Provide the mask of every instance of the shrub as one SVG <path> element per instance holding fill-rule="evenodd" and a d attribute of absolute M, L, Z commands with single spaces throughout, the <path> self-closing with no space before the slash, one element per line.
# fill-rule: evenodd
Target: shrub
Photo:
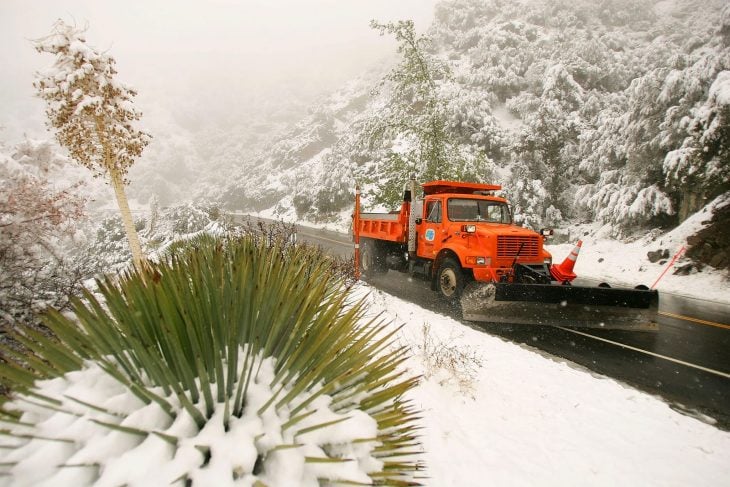
<path fill-rule="evenodd" d="M 448 341 L 443 341 L 433 334 L 429 324 L 424 323 L 422 330 L 422 340 L 414 345 L 423 362 L 425 370 L 425 378 L 439 376 L 438 380 L 441 385 L 451 384 L 456 385 L 461 393 L 472 395 L 478 377 L 478 373 L 482 366 L 482 358 L 476 350 L 461 344 L 456 344 L 453 336 L 449 337 Z"/>
<path fill-rule="evenodd" d="M 297 246 L 268 245 L 251 237 L 223 239 L 202 236 L 156 264 L 96 281 L 103 300 L 88 291 L 73 304 L 74 319 L 52 311 L 45 320 L 59 341 L 28 331 L 16 336 L 33 352 L 2 367 L 0 376 L 15 390 L 11 400 L 2 405 L 2 423 L 7 436 L 0 450 L 2 470 L 20 485 L 40 481 L 68 485 L 192 484 L 197 485 L 313 485 L 324 482 L 376 485 L 417 485 L 416 475 L 422 466 L 411 455 L 419 446 L 415 433 L 416 411 L 402 397 L 418 380 L 406 377 L 399 366 L 405 359 L 405 348 L 392 348 L 394 334 L 378 321 L 363 322 L 363 302 L 354 302 L 326 260 Z"/>

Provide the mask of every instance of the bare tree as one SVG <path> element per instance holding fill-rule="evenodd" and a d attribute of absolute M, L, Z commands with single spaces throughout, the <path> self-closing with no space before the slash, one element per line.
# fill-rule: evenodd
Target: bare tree
<path fill-rule="evenodd" d="M 139 267 L 142 261 L 142 251 L 132 218 L 124 188 L 128 169 L 150 141 L 150 135 L 133 127 L 132 122 L 139 120 L 142 114 L 131 104 L 136 91 L 116 80 L 115 61 L 113 57 L 86 44 L 85 34 L 86 28 L 78 28 L 58 20 L 53 26 L 51 35 L 35 41 L 35 49 L 41 53 L 49 53 L 56 57 L 51 69 L 37 73 L 34 85 L 40 98 L 45 101 L 49 128 L 54 130 L 58 142 L 67 149 L 73 159 L 94 172 L 95 176 L 106 177 L 114 190 L 135 265 Z"/>
<path fill-rule="evenodd" d="M 78 193 L 78 183 L 61 189 L 51 186 L 47 177 L 50 170 L 59 171 L 66 160 L 53 153 L 48 143 L 27 140 L 16 147 L 12 156 L 7 156 L 0 149 L 0 331 L 6 326 L 13 327 L 19 323 L 26 324 L 32 323 L 34 314 L 49 305 L 60 308 L 66 304 L 81 280 L 82 266 L 71 265 L 65 253 L 69 246 L 73 244 L 77 222 L 84 214 L 85 201 Z"/>

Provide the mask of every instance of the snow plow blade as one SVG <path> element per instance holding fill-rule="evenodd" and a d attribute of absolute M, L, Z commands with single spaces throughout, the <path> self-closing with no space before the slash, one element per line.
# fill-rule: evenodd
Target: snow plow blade
<path fill-rule="evenodd" d="M 571 327 L 649 331 L 657 329 L 658 292 L 649 290 L 541 284 L 488 283 L 473 282 L 464 290 L 461 300 L 463 318 L 470 321 L 481 322 L 519 324 L 533 324 Z"/>

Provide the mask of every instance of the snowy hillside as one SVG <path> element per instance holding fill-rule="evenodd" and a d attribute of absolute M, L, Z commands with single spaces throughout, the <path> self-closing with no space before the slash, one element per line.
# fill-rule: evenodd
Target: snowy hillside
<path fill-rule="evenodd" d="M 410 53 L 425 62 L 425 72 L 410 72 L 408 49 L 399 52 L 400 62 L 387 74 L 359 80 L 323 102 L 272 147 L 244 164 L 221 198 L 232 210 L 295 209 L 298 216 L 315 222 L 338 218 L 338 213 L 350 204 L 356 181 L 381 201 L 396 201 L 403 174 L 417 173 L 421 180 L 443 175 L 499 183 L 530 225 L 566 226 L 589 221 L 609 225 L 605 230 L 613 237 L 626 237 L 649 228 L 671 228 L 730 188 L 726 133 L 728 125 L 727 73 L 730 68 L 730 9 L 724 1 L 630 1 L 590 2 L 449 0 L 440 3 L 427 36 L 415 36 L 419 48 Z M 411 129 L 427 122 L 442 127 L 432 133 Z M 444 161 L 432 166 L 427 155 L 430 149 L 435 161 Z M 397 24 L 386 34 L 398 37 Z"/>
<path fill-rule="evenodd" d="M 261 210 L 274 207 L 279 214 L 294 206 L 297 212 L 316 220 L 321 215 L 315 211 L 321 208 L 323 213 L 339 209 L 350 201 L 350 188 L 342 182 L 349 179 L 348 175 L 339 172 L 329 173 L 332 159 L 337 156 L 339 148 L 346 145 L 352 136 L 351 127 L 361 119 L 373 116 L 374 105 L 369 92 L 378 81 L 378 70 L 353 81 L 325 99 L 322 103 L 311 108 L 308 115 L 280 136 L 278 140 L 255 157 L 248 159 L 236 169 L 226 187 L 221 199 L 230 209 Z M 317 205 L 312 205 L 313 200 L 317 201 Z"/>

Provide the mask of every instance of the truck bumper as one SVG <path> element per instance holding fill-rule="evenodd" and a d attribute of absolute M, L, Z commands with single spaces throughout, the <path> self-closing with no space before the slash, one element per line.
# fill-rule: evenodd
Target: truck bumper
<path fill-rule="evenodd" d="M 487 282 L 495 282 L 499 281 L 499 277 L 495 271 L 495 269 L 490 267 L 473 267 L 472 270 L 476 281 Z"/>

